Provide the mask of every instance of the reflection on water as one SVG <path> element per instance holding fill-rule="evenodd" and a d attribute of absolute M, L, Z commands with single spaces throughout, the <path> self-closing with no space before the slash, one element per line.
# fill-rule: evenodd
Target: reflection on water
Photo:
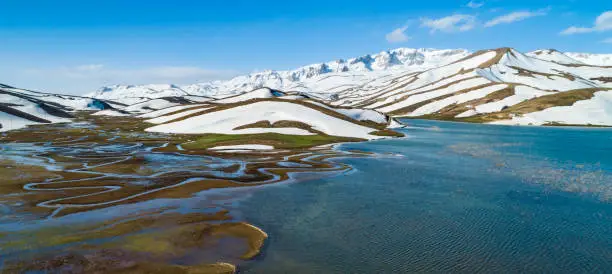
<path fill-rule="evenodd" d="M 141 135 L 136 139 L 124 132 L 107 134 L 103 126 L 72 130 L 69 125 L 51 125 L 17 131 L 0 137 L 0 242 L 0 270 L 10 272 L 65 271 L 88 272 L 136 269 L 144 273 L 208 272 L 210 268 L 225 271 L 245 262 L 258 254 L 267 236 L 262 230 L 242 221 L 242 215 L 227 210 L 235 207 L 256 188 L 269 184 L 298 182 L 351 171 L 350 166 L 329 159 L 340 157 L 377 157 L 377 155 L 335 150 L 327 148 L 267 151 L 266 155 L 242 154 L 212 155 L 205 150 L 185 150 L 175 144 L 183 141 L 184 136 Z"/>
<path fill-rule="evenodd" d="M 403 158 L 342 159 L 356 169 L 351 174 L 261 190 L 239 205 L 238 209 L 247 220 L 268 232 L 270 238 L 263 255 L 255 262 L 242 266 L 243 273 L 392 273 L 435 272 L 496 273 L 500 272 L 597 273 L 612 272 L 612 200 L 612 154 L 612 129 L 602 129 L 506 127 L 408 120 L 412 127 L 405 131 L 411 138 L 342 145 L 342 149 L 401 154 Z"/>

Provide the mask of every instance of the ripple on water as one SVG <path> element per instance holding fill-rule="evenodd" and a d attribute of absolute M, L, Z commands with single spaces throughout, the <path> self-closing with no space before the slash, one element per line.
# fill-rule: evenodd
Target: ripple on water
<path fill-rule="evenodd" d="M 348 176 L 342 176 L 281 188 L 270 188 L 255 194 L 240 207 L 249 221 L 266 230 L 271 238 L 262 260 L 240 269 L 247 273 L 283 272 L 288 273 L 513 273 L 607 273 L 612 271 L 612 204 L 605 198 L 612 183 L 608 156 L 599 155 L 582 146 L 574 151 L 568 151 L 563 144 L 565 131 L 554 137 L 546 135 L 539 141 L 549 146 L 534 146 L 533 138 L 540 138 L 544 134 L 523 132 L 536 129 L 522 129 L 450 124 L 440 123 L 441 131 L 419 131 L 410 139 L 377 141 L 365 144 L 351 144 L 347 147 L 381 153 L 390 152 L 406 155 L 400 160 L 374 158 L 347 160 L 358 172 Z M 576 156 L 572 153 L 593 154 L 592 158 Z M 600 149 L 604 144 L 590 149 Z"/>

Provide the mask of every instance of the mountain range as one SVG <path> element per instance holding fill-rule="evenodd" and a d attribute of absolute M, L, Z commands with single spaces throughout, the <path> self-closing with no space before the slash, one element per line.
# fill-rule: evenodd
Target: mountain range
<path fill-rule="evenodd" d="M 374 78 L 383 77 L 399 73 L 413 71 L 421 71 L 441 66 L 466 57 L 474 53 L 464 49 L 447 49 L 443 50 L 431 49 L 423 49 L 400 48 L 376 54 L 366 55 L 346 60 L 342 59 L 324 63 L 314 64 L 287 71 L 277 71 L 271 70 L 239 76 L 227 81 L 218 81 L 192 84 L 181 86 L 169 84 L 129 85 L 116 85 L 103 87 L 87 96 L 100 99 L 125 100 L 133 102 L 162 97 L 191 95 L 217 97 L 221 97 L 238 94 L 265 87 L 281 90 L 292 91 L 327 93 L 328 86 L 319 86 L 317 79 L 325 75 L 341 75 L 348 79 L 338 84 L 367 81 Z M 612 54 L 564 53 L 554 50 L 538 50 L 525 54 L 528 56 L 564 64 L 576 64 L 600 66 L 612 65 Z"/>
<path fill-rule="evenodd" d="M 287 71 L 277 71 L 271 70 L 239 76 L 227 81 L 218 81 L 180 86 L 168 84 L 140 85 L 118 85 L 103 87 L 87 96 L 102 99 L 109 99 L 113 100 L 131 98 L 136 101 L 146 98 L 155 98 L 172 96 L 191 95 L 220 97 L 242 93 L 265 87 L 282 90 L 301 91 L 318 91 L 317 86 L 309 86 L 310 80 L 325 75 L 334 74 L 358 76 L 368 72 L 373 77 L 407 70 L 416 71 L 436 67 L 468 56 L 470 52 L 462 49 L 448 50 L 399 48 L 394 50 L 385 51 L 377 54 L 363 56 L 346 60 L 342 59 L 324 63 L 314 64 Z"/>
<path fill-rule="evenodd" d="M 502 48 L 471 52 L 464 50 L 405 49 L 401 48 L 376 54 L 306 66 L 290 71 L 266 71 L 236 77 L 230 80 L 180 86 L 170 84 L 109 86 L 83 97 L 41 93 L 0 85 L 0 131 L 20 128 L 32 124 L 62 122 L 70 121 L 73 112 L 80 110 L 98 111 L 95 115 L 128 116 L 140 116 L 158 112 L 161 122 L 176 122 L 184 118 L 195 124 L 176 123 L 177 128 L 157 123 L 156 131 L 171 132 L 207 132 L 210 128 L 201 128 L 198 124 L 214 125 L 220 116 L 208 115 L 200 119 L 193 116 L 207 108 L 234 114 L 249 110 L 258 112 L 256 116 L 267 117 L 266 107 L 278 106 L 286 111 L 277 115 L 302 124 L 302 128 L 313 128 L 314 132 L 335 132 L 321 119 L 311 121 L 310 117 L 302 117 L 282 102 L 299 103 L 305 113 L 335 113 L 344 117 L 340 120 L 359 125 L 363 116 L 376 117 L 376 125 L 368 128 L 381 129 L 381 125 L 397 126 L 396 121 L 388 117 L 422 118 L 484 123 L 531 125 L 577 125 L 612 126 L 612 55 L 577 53 L 565 53 L 550 49 L 523 53 L 511 48 Z M 225 133 L 244 125 L 226 125 Z M 360 139 L 369 136 L 367 130 L 360 128 Z M 273 122 L 251 121 L 272 128 Z M 236 116 L 237 121 L 246 121 L 248 117 Z M 235 108 L 238 112 L 227 111 L 228 106 Z M 340 136 L 349 137 L 353 136 L 345 132 Z"/>

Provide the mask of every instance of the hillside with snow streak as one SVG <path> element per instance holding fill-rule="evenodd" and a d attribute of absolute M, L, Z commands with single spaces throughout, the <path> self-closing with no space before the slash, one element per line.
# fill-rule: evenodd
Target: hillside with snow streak
<path fill-rule="evenodd" d="M 73 116 L 73 112 L 81 110 L 98 110 L 111 109 L 110 104 L 101 100 L 77 96 L 61 95 L 44 93 L 21 89 L 6 85 L 0 84 L 0 132 L 19 129 L 32 125 L 56 123 L 68 123 L 72 121 Z"/>
<path fill-rule="evenodd" d="M 395 124 L 382 116 L 451 120 L 470 122 L 530 125 L 568 124 L 599 125 L 612 126 L 612 119 L 608 119 L 609 108 L 607 92 L 612 91 L 612 63 L 609 55 L 565 53 L 550 49 L 523 53 L 511 48 L 499 48 L 472 53 L 464 50 L 398 49 L 360 57 L 306 66 L 290 71 L 267 71 L 236 77 L 230 80 L 183 86 L 172 85 L 112 86 L 103 88 L 91 95 L 96 99 L 49 95 L 44 98 L 58 104 L 79 104 L 65 109 L 92 109 L 87 102 L 105 103 L 105 107 L 93 106 L 101 110 L 95 115 L 143 117 L 157 123 L 167 123 L 186 114 L 193 115 L 204 109 L 222 110 L 236 104 L 244 104 L 244 111 L 260 111 L 246 106 L 262 100 L 284 100 L 299 103 L 307 102 L 320 109 L 344 115 L 357 120 L 367 117 L 380 123 Z M 37 118 L 21 115 L 18 119 L 4 112 L 4 130 L 44 122 L 65 122 L 68 116 L 44 118 L 46 112 L 37 105 L 16 104 Z M 14 108 L 14 99 L 6 99 L 3 108 Z M 294 120 L 301 122 L 308 121 L 309 117 L 304 116 Z M 211 121 L 197 121 L 205 124 Z M 166 128 L 170 133 L 174 129 Z"/>
<path fill-rule="evenodd" d="M 173 85 L 119 85 L 104 87 L 95 92 L 88 95 L 95 98 L 113 100 L 128 100 L 129 104 L 153 98 L 182 96 L 188 94 L 200 96 L 208 96 L 218 98 L 234 95 L 265 87 L 286 91 L 311 91 L 315 92 L 328 86 L 321 87 L 317 82 L 329 76 L 339 80 L 348 75 L 358 75 L 374 73 L 365 78 L 377 77 L 392 71 L 403 71 L 408 70 L 417 71 L 442 65 L 459 59 L 469 55 L 469 51 L 461 49 L 445 50 L 400 48 L 394 50 L 384 51 L 380 53 L 347 59 L 340 59 L 324 63 L 308 65 L 294 70 L 286 71 L 277 71 L 271 70 L 239 76 L 227 81 L 218 81 L 181 86 Z M 335 78 L 331 75 L 341 75 Z"/>

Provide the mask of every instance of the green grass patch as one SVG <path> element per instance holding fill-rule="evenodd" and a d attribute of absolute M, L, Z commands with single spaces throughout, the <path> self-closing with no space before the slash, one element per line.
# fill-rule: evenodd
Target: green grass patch
<path fill-rule="evenodd" d="M 210 134 L 202 135 L 194 141 L 181 144 L 183 148 L 191 150 L 204 149 L 218 146 L 246 144 L 254 144 L 271 145 L 277 148 L 286 149 L 305 148 L 332 143 L 347 142 L 353 142 L 364 141 L 363 139 L 342 137 L 325 135 L 287 135 L 275 133 L 264 133 L 262 134 L 246 134 L 240 135 L 218 134 Z"/>

